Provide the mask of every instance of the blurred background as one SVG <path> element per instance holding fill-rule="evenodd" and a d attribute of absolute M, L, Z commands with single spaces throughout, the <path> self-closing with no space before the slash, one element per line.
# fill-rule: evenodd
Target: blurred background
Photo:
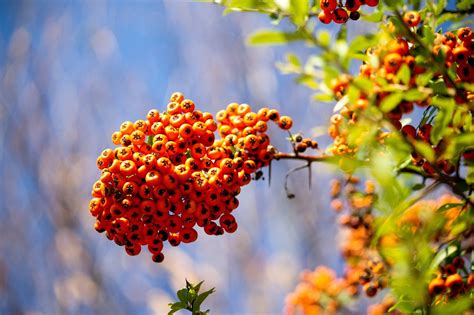
<path fill-rule="evenodd" d="M 289 185 L 297 198 L 287 199 L 284 188 L 285 173 L 301 163 L 284 161 L 273 163 L 271 187 L 267 181 L 254 182 L 244 188 L 239 198 L 240 206 L 235 212 L 239 225 L 237 233 L 212 238 L 201 232 L 197 242 L 173 248 L 165 247 L 165 262 L 154 264 L 148 251 L 133 258 L 93 229 L 94 218 L 88 212 L 91 187 L 100 174 L 95 165 L 95 159 L 104 148 L 112 146 L 110 137 L 123 121 L 143 119 L 150 108 L 164 109 L 170 94 L 178 90 L 195 101 L 199 109 L 215 113 L 231 102 L 248 103 L 256 109 L 265 106 L 276 108 L 295 119 L 294 132 L 304 131 L 309 137 L 317 124 L 324 126 L 333 106 L 311 102 L 311 90 L 295 85 L 292 77 L 280 75 L 274 65 L 290 48 L 246 47 L 246 37 L 260 27 L 272 27 L 268 17 L 255 14 L 232 13 L 224 17 L 220 6 L 175 0 L 161 1 L 121 1 L 0 0 L 0 191 L 0 314 L 166 314 L 177 289 L 184 286 L 185 278 L 191 281 L 205 280 L 204 288 L 217 287 L 217 292 L 204 304 L 215 314 L 282 314 L 285 295 L 292 291 L 299 279 L 299 272 L 324 264 L 343 272 L 343 264 L 338 251 L 336 216 L 329 208 L 328 188 L 332 171 L 325 165 L 313 165 L 313 188 L 308 187 L 308 174 L 304 171 L 290 176 Z M 287 134 L 272 126 L 272 142 L 282 151 L 288 151 Z M 311 51 L 302 45 L 291 45 L 291 49 L 302 57 Z M 323 146 L 327 139 L 317 138 Z"/>

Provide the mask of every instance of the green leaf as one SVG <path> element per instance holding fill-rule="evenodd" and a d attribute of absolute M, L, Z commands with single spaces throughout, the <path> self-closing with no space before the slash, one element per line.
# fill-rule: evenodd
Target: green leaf
<path fill-rule="evenodd" d="M 296 67 L 301 67 L 301 64 L 299 60 L 298 56 L 292 53 L 288 53 L 286 56 L 287 59 L 289 63 Z"/>
<path fill-rule="evenodd" d="M 403 99 L 410 102 L 419 101 L 423 100 L 427 98 L 427 94 L 420 91 L 416 89 L 411 89 L 403 94 Z"/>
<path fill-rule="evenodd" d="M 410 69 L 408 65 L 404 63 L 400 68 L 397 74 L 397 79 L 403 83 L 404 85 L 408 85 L 411 77 L 411 74 Z"/>
<path fill-rule="evenodd" d="M 470 165 L 466 167 L 466 183 L 470 185 L 474 184 L 474 165 Z"/>
<path fill-rule="evenodd" d="M 237 11 L 256 10 L 265 13 L 269 11 L 275 11 L 277 8 L 273 0 L 220 0 L 220 3 L 228 8 L 224 12 L 226 15 L 228 12 Z"/>
<path fill-rule="evenodd" d="M 452 119 L 454 110 L 455 103 L 453 99 L 443 99 L 436 97 L 432 99 L 432 104 L 438 107 L 439 111 L 435 119 L 432 131 L 430 135 L 432 143 L 435 145 L 447 134 L 448 134 L 449 130 L 448 126 Z"/>
<path fill-rule="evenodd" d="M 417 191 L 423 189 L 426 185 L 422 183 L 418 183 L 414 185 L 410 188 L 414 191 Z"/>
<path fill-rule="evenodd" d="M 313 96 L 313 99 L 316 101 L 325 102 L 329 102 L 334 101 L 334 96 L 330 94 L 317 94 Z"/>
<path fill-rule="evenodd" d="M 287 32 L 283 32 L 275 30 L 260 30 L 251 35 L 248 39 L 248 43 L 252 45 L 280 45 L 285 44 L 292 41 L 297 41 L 306 39 L 306 37 L 303 33 L 299 32 L 292 32 L 294 33 Z"/>
<path fill-rule="evenodd" d="M 303 26 L 307 20 L 309 8 L 308 0 L 290 0 L 292 13 L 293 13 L 291 19 L 292 17 L 293 22 L 298 26 Z"/>
<path fill-rule="evenodd" d="M 415 79 L 417 85 L 421 87 L 423 87 L 427 85 L 431 80 L 433 77 L 433 72 L 429 70 L 421 74 L 418 74 Z"/>
<path fill-rule="evenodd" d="M 436 305 L 432 308 L 432 314 L 436 315 L 455 314 L 467 314 L 471 310 L 473 306 L 472 297 L 467 295 L 449 301 L 448 303 L 440 303 Z"/>
<path fill-rule="evenodd" d="M 431 146 L 428 144 L 422 141 L 416 141 L 415 140 L 414 145 L 417 151 L 418 152 L 425 158 L 426 158 L 428 162 L 433 163 L 435 160 L 435 153 Z"/>
<path fill-rule="evenodd" d="M 201 305 L 207 297 L 211 294 L 215 292 L 215 288 L 213 288 L 209 290 L 202 293 L 197 296 L 194 302 L 193 307 L 193 312 L 199 311 Z"/>
<path fill-rule="evenodd" d="M 177 296 L 180 301 L 185 304 L 187 304 L 189 301 L 189 293 L 187 288 L 184 288 L 177 291 Z"/>
<path fill-rule="evenodd" d="M 194 285 L 195 292 L 198 293 L 199 293 L 201 286 L 202 285 L 204 281 L 199 282 L 198 284 Z"/>
<path fill-rule="evenodd" d="M 362 20 L 369 22 L 378 23 L 382 21 L 384 15 L 382 11 L 377 11 L 369 15 L 364 15 L 362 16 Z"/>
<path fill-rule="evenodd" d="M 317 36 L 318 41 L 322 47 L 328 47 L 330 44 L 331 40 L 331 36 L 329 32 L 325 30 L 321 31 L 320 31 Z"/>
<path fill-rule="evenodd" d="M 318 87 L 318 83 L 315 81 L 313 76 L 311 75 L 305 74 L 301 74 L 296 80 L 297 83 L 304 85 L 312 89 L 317 89 Z"/>
<path fill-rule="evenodd" d="M 438 212 L 443 212 L 453 208 L 460 207 L 461 207 L 465 204 L 459 203 L 447 203 L 437 209 Z"/>
<path fill-rule="evenodd" d="M 177 303 L 171 303 L 167 304 L 169 305 L 171 310 L 168 313 L 168 315 L 172 315 L 178 311 L 182 309 L 186 309 L 187 305 L 180 302 L 175 302 Z"/>
<path fill-rule="evenodd" d="M 435 9 L 434 14 L 436 15 L 440 15 L 446 6 L 447 2 L 447 0 L 438 0 L 438 2 Z"/>
<path fill-rule="evenodd" d="M 460 10 L 468 10 L 473 7 L 471 6 L 473 5 L 472 0 L 462 0 L 457 3 L 457 8 Z"/>
<path fill-rule="evenodd" d="M 446 85 L 443 81 L 437 81 L 432 84 L 431 83 L 431 88 L 432 88 L 435 94 L 439 94 L 448 95 L 448 91 Z"/>
<path fill-rule="evenodd" d="M 370 34 L 366 35 L 361 35 L 354 38 L 351 42 L 349 48 L 349 52 L 355 53 L 356 52 L 364 52 L 370 47 L 374 47 L 377 43 L 377 38 L 373 35 Z"/>
<path fill-rule="evenodd" d="M 397 92 L 389 95 L 383 99 L 380 105 L 380 109 L 384 112 L 389 112 L 391 111 L 399 105 L 402 100 L 403 100 L 404 96 L 402 92 Z"/>

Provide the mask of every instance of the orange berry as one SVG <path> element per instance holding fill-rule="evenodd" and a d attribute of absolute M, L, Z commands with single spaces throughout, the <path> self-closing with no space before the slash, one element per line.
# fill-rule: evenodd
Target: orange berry
<path fill-rule="evenodd" d="M 189 112 L 193 112 L 195 108 L 195 105 L 193 101 L 188 99 L 184 99 L 186 100 L 181 101 L 180 106 L 182 111 L 186 113 Z"/>
<path fill-rule="evenodd" d="M 291 117 L 287 116 L 281 116 L 279 120 L 279 127 L 282 129 L 286 130 L 291 129 L 292 125 L 293 125 L 293 121 L 292 121 Z"/>
<path fill-rule="evenodd" d="M 337 1 L 335 0 L 320 0 L 320 7 L 323 11 L 330 12 L 331 12 L 336 9 L 337 5 Z"/>
<path fill-rule="evenodd" d="M 464 283 L 462 278 L 459 274 L 455 273 L 447 277 L 446 280 L 445 284 L 447 288 L 448 288 L 452 291 L 450 292 L 458 292 L 462 287 Z"/>
<path fill-rule="evenodd" d="M 405 24 L 411 27 L 417 27 L 421 20 L 421 17 L 419 13 L 414 11 L 408 11 L 410 12 L 406 12 L 403 17 L 403 20 Z"/>
<path fill-rule="evenodd" d="M 173 92 L 169 100 L 171 101 L 169 102 L 175 102 L 179 104 L 180 103 L 184 100 L 184 95 L 182 93 L 178 92 Z"/>

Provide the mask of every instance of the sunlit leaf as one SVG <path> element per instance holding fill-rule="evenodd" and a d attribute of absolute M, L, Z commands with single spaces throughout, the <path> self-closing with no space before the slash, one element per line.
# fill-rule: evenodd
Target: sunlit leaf
<path fill-rule="evenodd" d="M 260 30 L 251 35 L 248 39 L 248 43 L 252 45 L 281 45 L 293 41 L 303 40 L 307 38 L 303 33 L 299 32 L 285 32 L 274 30 Z"/>
<path fill-rule="evenodd" d="M 399 105 L 402 100 L 403 100 L 404 96 L 402 92 L 397 92 L 389 95 L 385 97 L 382 101 L 380 105 L 380 109 L 384 112 L 389 112 Z"/>

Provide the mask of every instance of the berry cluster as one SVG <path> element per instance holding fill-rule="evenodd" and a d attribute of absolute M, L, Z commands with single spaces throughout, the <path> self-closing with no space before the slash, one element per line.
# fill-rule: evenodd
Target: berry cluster
<path fill-rule="evenodd" d="M 431 280 L 429 284 L 429 294 L 433 297 L 439 300 L 443 300 L 445 298 L 451 299 L 468 292 L 474 288 L 474 272 L 468 273 L 466 267 L 466 262 L 462 256 L 457 256 L 452 259 L 451 263 L 441 266 L 437 277 Z"/>
<path fill-rule="evenodd" d="M 385 82 L 385 84 L 404 85 L 407 90 L 424 88 L 416 78 L 420 75 L 430 73 L 430 65 L 416 61 L 418 45 L 407 38 L 398 37 L 367 51 L 367 55 L 372 62 L 364 63 L 360 68 L 360 77 L 370 79 L 374 84 L 373 95 L 362 94 L 356 101 L 343 107 L 340 113 L 332 116 L 328 132 L 333 139 L 333 145 L 329 148 L 329 152 L 336 155 L 352 154 L 358 151 L 358 145 L 347 141 L 349 127 L 357 123 L 359 114 L 367 108 L 371 102 L 378 106 L 382 104 L 386 98 L 391 96 L 391 92 L 389 92 L 376 82 Z M 443 62 L 447 68 L 454 69 L 457 76 L 454 83 L 474 83 L 474 34 L 469 27 L 464 27 L 457 30 L 456 34 L 450 32 L 443 34 L 436 34 L 432 53 Z M 442 140 L 436 143 L 432 143 L 431 132 L 432 126 L 430 122 L 425 122 L 416 127 L 410 124 L 403 126 L 401 121 L 404 116 L 413 112 L 415 106 L 425 108 L 431 105 L 431 100 L 438 95 L 428 87 L 426 97 L 418 101 L 402 101 L 385 115 L 407 140 L 413 141 L 418 140 L 431 144 L 438 156 L 442 155 L 446 148 L 446 143 Z M 414 152 L 413 160 L 416 165 L 421 166 L 428 175 L 433 174 L 436 168 L 447 174 L 451 174 L 456 171 L 456 167 L 450 161 L 439 159 L 435 164 L 431 164 Z M 347 90 L 353 79 L 348 76 L 342 76 L 333 83 L 331 87 L 337 99 L 341 98 L 346 94 Z M 472 102 L 474 98 L 474 93 L 463 89 L 457 89 L 455 100 L 459 106 Z M 415 27 L 420 23 L 419 13 L 409 12 L 403 16 L 406 24 Z M 440 82 L 449 88 L 451 82 L 441 73 L 434 72 L 431 78 L 431 82 Z M 403 67 L 409 69 L 411 76 L 407 82 L 400 82 L 399 73 Z M 464 123 L 452 123 L 449 127 L 454 134 L 462 133 Z M 378 140 L 382 143 L 389 133 L 379 130 Z M 463 155 L 468 158 L 474 155 L 468 152 Z"/>
<path fill-rule="evenodd" d="M 320 0 L 320 8 L 323 10 L 319 13 L 318 17 L 321 22 L 325 24 L 331 23 L 332 21 L 338 24 L 346 23 L 349 19 L 356 20 L 360 19 L 360 14 L 359 10 L 361 6 L 366 5 L 370 7 L 374 7 L 378 5 L 379 0 L 346 0 L 344 5 L 341 0 Z"/>
<path fill-rule="evenodd" d="M 303 153 L 308 149 L 318 149 L 318 142 L 310 138 L 306 138 L 302 136 L 304 135 L 299 134 L 295 134 L 297 135 L 293 135 L 288 139 L 291 141 L 294 151 L 298 153 Z"/>
<path fill-rule="evenodd" d="M 321 266 L 312 271 L 306 271 L 302 273 L 300 282 L 293 292 L 288 295 L 285 302 L 285 315 L 304 314 L 337 314 L 343 305 L 344 293 L 346 285 L 344 279 L 338 278 L 333 270 L 325 266 Z"/>
<path fill-rule="evenodd" d="M 367 310 L 367 314 L 370 315 L 383 315 L 388 314 L 397 315 L 401 315 L 402 313 L 396 309 L 392 309 L 393 306 L 396 305 L 396 300 L 390 295 L 385 295 L 381 303 L 377 304 L 370 305 Z"/>
<path fill-rule="evenodd" d="M 332 208 L 338 213 L 345 209 L 349 210 L 347 214 L 342 214 L 339 218 L 339 223 L 347 229 L 347 236 L 342 244 L 342 253 L 347 263 L 346 280 L 350 285 L 350 292 L 354 295 L 358 293 L 358 286 L 361 285 L 365 294 L 369 297 L 375 296 L 378 291 L 386 287 L 387 283 L 386 271 L 386 267 L 374 250 L 370 249 L 374 234 L 374 223 L 375 219 L 372 213 L 375 196 L 375 184 L 371 181 L 366 181 L 364 191 L 357 186 L 361 183 L 357 177 L 349 177 L 345 182 L 344 195 L 342 195 L 342 183 L 338 180 L 334 180 L 331 185 Z M 345 203 L 341 197 L 344 197 Z"/>
<path fill-rule="evenodd" d="M 197 227 L 201 227 L 209 236 L 235 232 L 238 226 L 232 212 L 240 204 L 237 198 L 242 187 L 250 182 L 254 173 L 269 163 L 273 156 L 268 149 L 270 141 L 266 132 L 267 128 L 266 121 L 275 120 L 282 129 L 289 129 L 293 123 L 290 117 L 280 116 L 277 110 L 262 109 L 257 113 L 252 112 L 248 104 L 230 104 L 225 111 L 217 113 L 217 123 L 211 114 L 197 110 L 193 101 L 187 99 L 180 93 L 173 93 L 166 112 L 161 113 L 157 110 L 150 110 L 145 120 L 127 121 L 121 124 L 120 130 L 112 134 L 112 142 L 119 146 L 114 149 L 105 149 L 97 159 L 97 166 L 102 172 L 101 179 L 94 183 L 89 208 L 92 215 L 97 218 L 95 227 L 98 232 L 106 232 L 106 236 L 125 249 L 130 256 L 139 254 L 142 246 L 147 246 L 155 262 L 164 261 L 163 246 L 166 240 L 173 246 L 194 241 L 198 238 Z M 214 132 L 218 130 L 223 139 L 216 140 Z"/>

